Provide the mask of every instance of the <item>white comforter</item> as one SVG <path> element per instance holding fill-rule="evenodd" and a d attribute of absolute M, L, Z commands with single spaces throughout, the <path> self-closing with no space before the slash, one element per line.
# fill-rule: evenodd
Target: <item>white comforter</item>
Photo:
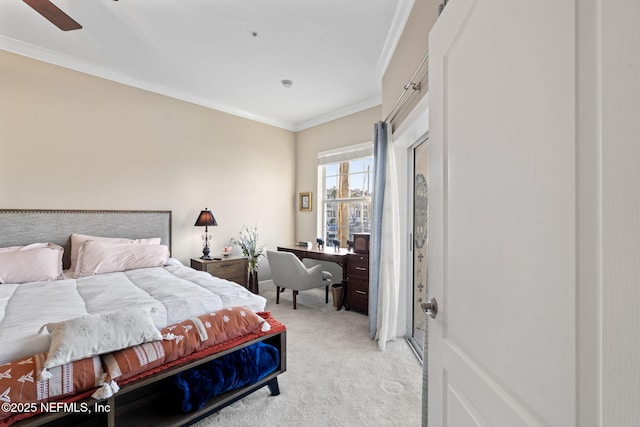
<path fill-rule="evenodd" d="M 250 292 L 239 285 L 184 266 L 176 260 L 171 259 L 168 266 L 142 269 L 65 280 L 0 285 L 0 364 L 48 350 L 50 342 L 49 334 L 38 334 L 39 329 L 47 323 L 63 321 L 84 315 L 115 311 L 129 306 L 150 307 L 155 324 L 159 328 L 226 307 L 244 306 L 256 312 L 265 310 L 266 299 Z"/>

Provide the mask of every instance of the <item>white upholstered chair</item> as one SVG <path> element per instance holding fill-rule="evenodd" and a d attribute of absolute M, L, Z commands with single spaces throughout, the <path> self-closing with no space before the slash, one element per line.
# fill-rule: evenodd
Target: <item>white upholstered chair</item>
<path fill-rule="evenodd" d="M 322 266 L 318 265 L 308 268 L 292 253 L 288 252 L 272 251 L 267 251 L 267 256 L 271 271 L 273 281 L 277 288 L 276 303 L 279 304 L 279 298 L 281 289 L 291 289 L 293 292 L 293 308 L 296 309 L 296 298 L 299 291 L 306 290 L 325 286 L 325 302 L 328 303 L 329 286 L 332 284 L 331 273 L 322 270 Z"/>

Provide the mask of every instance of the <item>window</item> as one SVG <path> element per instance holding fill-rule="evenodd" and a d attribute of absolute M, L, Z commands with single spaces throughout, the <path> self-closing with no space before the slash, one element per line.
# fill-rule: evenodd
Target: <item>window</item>
<path fill-rule="evenodd" d="M 353 233 L 370 232 L 371 226 L 371 201 L 373 185 L 373 160 L 371 144 L 366 144 L 353 147 L 345 151 L 321 154 L 319 158 L 320 168 L 319 192 L 321 199 L 322 212 L 319 235 L 323 236 L 328 247 L 334 240 L 338 240 L 341 247 L 347 247 L 347 240 L 353 241 Z"/>

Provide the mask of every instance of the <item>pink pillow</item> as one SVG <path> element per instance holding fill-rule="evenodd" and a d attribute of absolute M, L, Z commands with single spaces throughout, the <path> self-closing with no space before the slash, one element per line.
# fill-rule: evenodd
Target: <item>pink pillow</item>
<path fill-rule="evenodd" d="M 50 243 L 35 243 L 24 246 L 17 246 L 5 248 L 0 248 L 0 284 L 5 283 L 23 283 L 28 282 L 56 280 L 62 276 L 62 260 L 63 248 L 57 245 Z"/>
<path fill-rule="evenodd" d="M 71 236 L 70 269 L 71 271 L 75 271 L 79 251 L 81 247 L 86 241 L 91 240 L 110 242 L 128 243 L 151 244 L 159 245 L 161 242 L 161 238 L 136 239 L 122 238 L 116 238 L 92 236 L 73 233 Z"/>
<path fill-rule="evenodd" d="M 156 267 L 160 267 L 166 264 L 169 256 L 169 251 L 167 245 L 156 245 L 133 243 L 125 243 L 91 240 L 87 240 L 79 250 L 75 272 L 75 277 L 79 277 L 114 272 L 119 272 L 134 269 Z"/>

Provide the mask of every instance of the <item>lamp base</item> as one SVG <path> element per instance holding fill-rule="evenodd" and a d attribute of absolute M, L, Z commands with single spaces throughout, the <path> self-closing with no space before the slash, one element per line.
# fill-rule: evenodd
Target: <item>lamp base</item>
<path fill-rule="evenodd" d="M 210 260 L 214 259 L 210 256 L 210 249 L 208 243 L 207 241 L 203 249 L 203 255 L 201 258 L 201 259 L 206 260 Z"/>

